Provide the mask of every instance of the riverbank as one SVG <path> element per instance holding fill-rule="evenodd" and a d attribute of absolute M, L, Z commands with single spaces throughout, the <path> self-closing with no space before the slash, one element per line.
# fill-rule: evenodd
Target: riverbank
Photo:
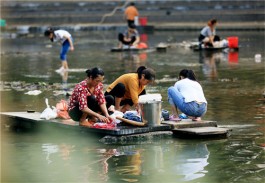
<path fill-rule="evenodd" d="M 149 26 L 158 31 L 161 30 L 199 30 L 206 24 L 209 19 L 216 18 L 218 21 L 218 30 L 265 30 L 264 10 L 265 6 L 264 2 L 259 0 L 251 1 L 244 0 L 232 1 L 215 0 L 215 1 L 194 0 L 186 1 L 168 1 L 154 0 L 137 2 L 136 0 L 136 6 L 140 13 L 139 20 L 139 24 Z M 67 1 L 67 0 L 55 2 L 51 1 L 22 1 L 15 2 L 5 1 L 1 3 L 1 19 L 5 20 L 7 26 L 3 29 L 11 30 L 23 27 L 33 30 L 44 29 L 50 26 L 78 30 L 114 30 L 127 25 L 126 21 L 123 14 L 128 2 L 120 1 L 100 1 L 86 0 L 83 2 Z M 145 20 L 144 24 L 140 21 L 141 17 Z"/>
<path fill-rule="evenodd" d="M 146 26 L 139 26 L 138 29 L 143 30 L 148 32 L 157 31 L 199 31 L 204 25 L 201 23 L 197 23 L 193 22 L 195 23 L 156 23 L 150 24 Z M 61 28 L 74 31 L 98 31 L 119 30 L 124 29 L 127 25 L 119 23 L 113 24 L 104 24 L 92 23 L 88 23 L 86 24 L 64 24 L 59 26 L 55 26 L 55 28 Z M 218 31 L 264 31 L 265 29 L 265 23 L 255 22 L 237 22 L 233 23 L 220 23 L 218 26 Z M 41 32 L 45 30 L 50 25 L 43 25 L 34 24 L 30 25 L 12 26 L 1 27 L 1 31 L 11 32 L 15 31 L 23 33 L 24 32 Z"/>

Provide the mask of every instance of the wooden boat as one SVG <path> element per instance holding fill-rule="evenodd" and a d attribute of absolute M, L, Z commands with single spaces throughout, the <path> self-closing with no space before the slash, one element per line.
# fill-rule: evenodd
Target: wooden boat
<path fill-rule="evenodd" d="M 220 47 L 201 47 L 201 49 L 198 45 L 194 45 L 190 47 L 193 51 L 213 51 L 211 52 L 220 51 L 226 50 L 231 51 L 237 51 L 239 50 L 238 46 L 237 48 L 229 48 L 228 46 Z"/>

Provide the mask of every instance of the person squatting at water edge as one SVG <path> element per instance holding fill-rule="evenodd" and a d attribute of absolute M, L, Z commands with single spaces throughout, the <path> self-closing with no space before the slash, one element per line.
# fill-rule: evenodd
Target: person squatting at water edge
<path fill-rule="evenodd" d="M 185 114 L 195 121 L 200 121 L 202 116 L 206 113 L 207 109 L 207 103 L 202 87 L 197 80 L 195 74 L 192 70 L 190 70 L 184 69 L 180 71 L 179 76 L 179 81 L 176 82 L 175 85 L 168 88 L 168 100 L 171 106 L 171 107 L 173 114 L 174 115 L 170 116 L 170 120 L 176 120 L 176 121 L 180 120 L 178 117 L 178 109 Z"/>
<path fill-rule="evenodd" d="M 104 71 L 100 68 L 96 67 L 86 71 L 87 75 L 87 78 L 76 85 L 70 98 L 69 109 L 69 116 L 75 121 L 79 121 L 80 125 L 91 126 L 91 123 L 88 121 L 92 121 L 96 122 L 98 120 L 108 123 L 112 121 L 112 119 L 109 114 L 108 108 L 112 105 L 114 105 L 114 98 L 110 95 L 104 96 L 102 80 L 104 79 Z M 87 117 L 89 120 L 87 121 Z"/>
<path fill-rule="evenodd" d="M 69 48 L 72 52 L 74 50 L 73 39 L 71 35 L 68 31 L 64 30 L 53 30 L 51 27 L 44 32 L 44 35 L 50 39 L 52 41 L 50 42 L 55 42 L 60 41 L 61 45 L 62 45 L 60 53 L 60 58 L 62 62 L 62 65 L 60 69 L 56 70 L 56 72 L 61 73 L 68 70 L 67 55 L 68 50 L 69 52 Z"/>
<path fill-rule="evenodd" d="M 135 24 L 131 24 L 127 27 L 129 28 L 123 33 L 125 34 L 119 33 L 118 37 L 119 43 L 118 48 L 123 48 L 124 44 L 126 46 L 137 48 L 138 44 L 140 41 L 140 37 L 138 31 L 137 32 Z"/>
<path fill-rule="evenodd" d="M 105 93 L 105 97 L 106 96 L 110 95 L 114 97 L 115 101 L 115 109 L 120 111 L 124 113 L 125 112 L 129 110 L 131 106 L 134 106 L 137 112 L 138 111 L 139 113 L 138 97 L 141 95 L 146 94 L 145 88 L 148 84 L 152 83 L 155 79 L 155 72 L 154 70 L 150 68 L 146 68 L 145 66 L 141 66 L 137 69 L 137 73 L 128 73 L 123 75 L 116 79 L 113 83 L 109 85 Z"/>
<path fill-rule="evenodd" d="M 217 35 L 216 34 L 216 30 L 217 20 L 215 19 L 213 19 L 208 21 L 207 26 L 206 26 L 202 29 L 198 38 L 199 43 L 200 47 L 203 43 L 205 47 L 213 47 L 213 43 L 216 41 L 220 41 L 220 37 Z"/>

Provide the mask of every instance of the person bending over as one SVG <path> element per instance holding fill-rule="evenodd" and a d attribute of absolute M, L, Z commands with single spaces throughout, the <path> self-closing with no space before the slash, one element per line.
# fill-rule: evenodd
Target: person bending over
<path fill-rule="evenodd" d="M 141 66 L 137 69 L 137 73 L 128 73 L 123 75 L 116 79 L 113 83 L 109 85 L 105 93 L 105 97 L 106 96 L 110 95 L 114 97 L 115 103 L 115 109 L 121 111 L 121 112 L 125 112 L 129 110 L 131 106 L 134 106 L 137 111 L 139 111 L 138 99 L 139 95 L 147 94 L 146 93 L 145 88 L 148 84 L 152 83 L 155 79 L 155 73 L 153 69 L 144 67 L 145 66 Z"/>

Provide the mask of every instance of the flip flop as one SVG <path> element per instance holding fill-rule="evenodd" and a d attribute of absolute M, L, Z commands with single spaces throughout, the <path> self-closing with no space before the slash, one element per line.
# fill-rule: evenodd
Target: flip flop
<path fill-rule="evenodd" d="M 177 122 L 183 120 L 178 117 L 176 117 L 173 115 L 172 114 L 169 118 L 170 121 L 176 121 Z"/>

